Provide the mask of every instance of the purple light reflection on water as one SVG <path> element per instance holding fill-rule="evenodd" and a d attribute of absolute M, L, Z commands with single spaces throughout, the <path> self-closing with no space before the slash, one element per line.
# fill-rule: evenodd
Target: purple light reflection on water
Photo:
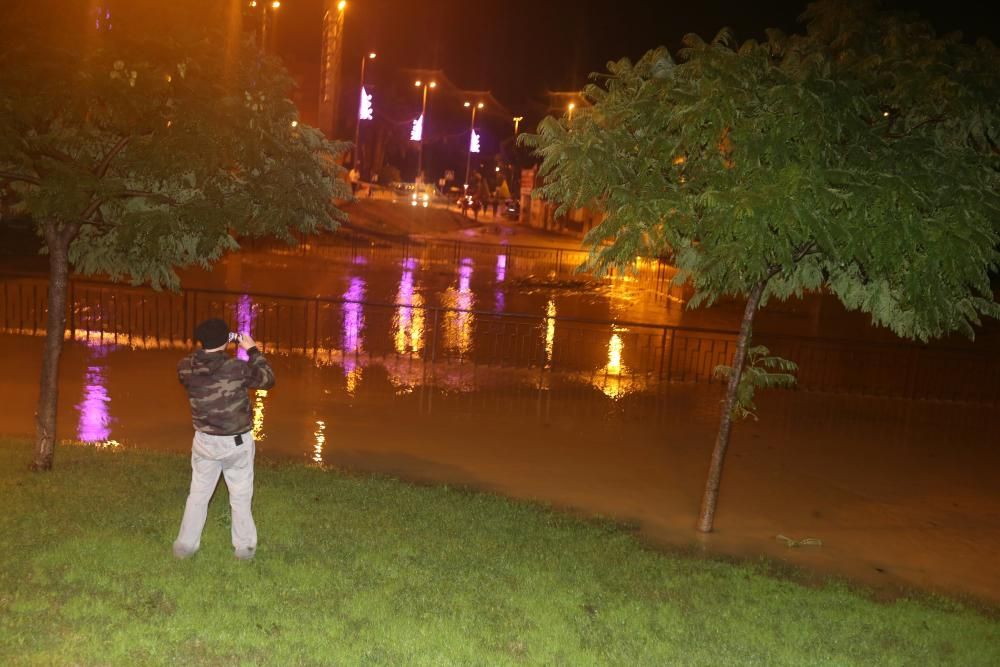
<path fill-rule="evenodd" d="M 495 299 L 494 312 L 503 312 L 505 309 L 505 293 L 500 289 L 496 289 L 494 293 Z"/>
<path fill-rule="evenodd" d="M 506 255 L 497 255 L 496 274 L 496 281 L 499 283 L 504 282 L 505 278 L 506 271 L 507 257 Z"/>
<path fill-rule="evenodd" d="M 107 386 L 105 358 L 114 344 L 105 344 L 98 340 L 86 340 L 92 363 L 87 368 L 84 378 L 83 396 L 81 402 L 74 406 L 79 414 L 77 430 L 77 439 L 82 442 L 91 443 L 108 443 L 111 433 L 112 418 L 109 411 L 110 396 Z"/>
<path fill-rule="evenodd" d="M 407 271 L 415 271 L 419 263 L 417 259 L 412 257 L 407 257 L 409 258 L 404 259 L 402 264 L 403 268 Z"/>
<path fill-rule="evenodd" d="M 394 346 L 398 354 L 419 353 L 423 347 L 424 324 L 425 312 L 420 308 L 423 304 L 423 298 L 415 289 L 413 270 L 405 267 L 414 266 L 407 261 L 404 266 L 396 296 L 397 307 L 393 317 L 394 337 Z"/>
<path fill-rule="evenodd" d="M 363 307 L 361 303 L 365 298 L 366 282 L 362 277 L 353 277 L 350 282 L 348 290 L 344 293 L 343 314 L 343 368 L 349 393 L 353 393 L 360 375 L 361 370 L 358 366 L 356 357 L 352 355 L 362 351 L 364 322 Z"/>

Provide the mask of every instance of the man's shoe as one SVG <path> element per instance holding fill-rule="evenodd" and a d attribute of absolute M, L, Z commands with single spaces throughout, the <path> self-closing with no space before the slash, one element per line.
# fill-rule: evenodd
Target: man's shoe
<path fill-rule="evenodd" d="M 190 547 L 177 542 L 173 543 L 173 553 L 176 558 L 181 559 L 185 559 L 194 555 L 197 551 L 197 547 L 193 548 Z"/>
<path fill-rule="evenodd" d="M 235 557 L 239 560 L 252 560 L 255 555 L 255 547 L 250 547 L 248 548 L 239 548 L 235 550 Z"/>

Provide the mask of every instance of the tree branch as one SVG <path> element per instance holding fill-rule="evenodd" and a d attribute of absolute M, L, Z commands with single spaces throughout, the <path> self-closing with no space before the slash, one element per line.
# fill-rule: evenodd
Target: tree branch
<path fill-rule="evenodd" d="M 35 185 L 40 185 L 40 180 L 31 176 L 13 173 L 12 172 L 0 171 L 0 179 L 10 182 L 15 181 L 23 182 Z"/>
<path fill-rule="evenodd" d="M 810 241 L 802 247 L 794 258 L 793 262 L 797 263 L 807 256 L 815 252 L 815 242 Z"/>
<path fill-rule="evenodd" d="M 94 166 L 93 173 L 99 178 L 103 178 L 109 167 L 111 162 L 126 146 L 129 142 L 131 137 L 122 137 L 115 145 L 95 167 Z"/>
<path fill-rule="evenodd" d="M 39 148 L 26 148 L 25 152 L 33 157 L 47 157 L 69 165 L 79 167 L 76 161 L 69 155 L 57 149 L 45 147 Z"/>
<path fill-rule="evenodd" d="M 155 199 L 172 206 L 176 206 L 179 202 L 167 195 L 161 193 L 133 190 L 127 190 L 111 195 L 116 198 L 144 198 Z"/>
<path fill-rule="evenodd" d="M 887 132 L 886 136 L 893 139 L 898 139 L 907 137 L 916 130 L 926 125 L 940 123 L 947 119 L 945 115 L 939 115 L 927 119 L 909 128 L 906 132 L 900 133 L 895 133 Z"/>

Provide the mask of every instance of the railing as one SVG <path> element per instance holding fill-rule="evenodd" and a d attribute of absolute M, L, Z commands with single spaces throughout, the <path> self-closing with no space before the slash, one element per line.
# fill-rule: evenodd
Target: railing
<path fill-rule="evenodd" d="M 424 306 L 419 303 L 385 304 L 338 299 L 304 298 L 213 290 L 187 290 L 175 293 L 74 279 L 68 288 L 67 339 L 144 348 L 190 348 L 193 324 L 209 317 L 223 317 L 234 330 L 250 330 L 268 353 L 306 356 L 319 365 L 338 365 L 349 375 L 354 369 L 381 366 L 395 387 L 433 386 L 458 390 L 523 386 L 552 387 L 570 384 L 587 386 L 612 398 L 660 391 L 675 383 L 714 384 L 714 366 L 731 363 L 735 342 L 735 332 L 624 322 L 614 322 Z M 799 390 L 918 399 L 938 399 L 996 404 L 1000 393 L 1000 357 L 971 350 L 901 343 L 875 343 L 760 334 L 754 341 L 799 364 Z M 0 331 L 41 336 L 45 330 L 47 281 L 40 278 L 0 276 Z"/>

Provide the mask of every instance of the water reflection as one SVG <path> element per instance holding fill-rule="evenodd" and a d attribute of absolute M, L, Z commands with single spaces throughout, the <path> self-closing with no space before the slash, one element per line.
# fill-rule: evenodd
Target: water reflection
<path fill-rule="evenodd" d="M 610 338 L 607 346 L 608 362 L 594 377 L 594 384 L 608 397 L 616 400 L 636 390 L 635 381 L 628 375 L 629 371 L 622 361 L 622 355 L 624 347 L 623 341 L 619 333 L 615 331 Z"/>
<path fill-rule="evenodd" d="M 554 349 L 555 327 L 556 307 L 553 299 L 549 299 L 546 309 L 546 325 L 545 348 L 546 359 L 545 368 L 551 368 Z"/>
<path fill-rule="evenodd" d="M 261 441 L 266 437 L 263 429 L 264 419 L 264 400 L 268 395 L 268 390 L 259 389 L 255 391 L 253 414 L 253 427 L 252 434 L 255 441 Z"/>
<path fill-rule="evenodd" d="M 472 333 L 475 317 L 471 311 L 475 304 L 475 296 L 470 288 L 473 271 L 473 262 L 471 258 L 462 258 L 460 267 L 457 287 L 448 287 L 441 296 L 444 307 L 455 309 L 444 312 L 444 335 L 446 347 L 464 356 L 472 349 Z"/>
<path fill-rule="evenodd" d="M 411 258 L 405 262 L 396 297 L 397 308 L 393 318 L 394 336 L 394 344 L 396 352 L 401 355 L 411 353 L 419 357 L 419 353 L 423 348 L 423 343 L 425 320 L 424 299 L 414 288 L 413 267 L 416 261 Z"/>
<path fill-rule="evenodd" d="M 325 431 L 326 425 L 324 420 L 316 420 L 316 429 L 313 434 L 315 441 L 313 448 L 313 452 L 312 461 L 321 465 L 323 464 L 323 452 L 326 440 L 325 435 Z"/>
<path fill-rule="evenodd" d="M 77 433 L 77 440 L 86 444 L 101 447 L 115 447 L 120 445 L 116 440 L 110 439 L 112 419 L 109 408 L 110 396 L 107 386 L 107 367 L 106 358 L 113 345 L 104 343 L 100 338 L 86 340 L 91 362 L 85 371 L 82 401 L 75 406 L 79 414 Z"/>
<path fill-rule="evenodd" d="M 498 255 L 497 259 L 495 275 L 497 286 L 494 291 L 495 302 L 494 305 L 494 312 L 503 312 L 505 309 L 505 295 L 504 290 L 500 289 L 499 284 L 504 282 L 506 275 L 507 255 Z"/>
<path fill-rule="evenodd" d="M 343 304 L 343 334 L 342 338 L 343 356 L 343 367 L 348 395 L 353 395 L 362 374 L 362 368 L 358 361 L 358 357 L 363 350 L 363 339 L 362 335 L 364 326 L 363 306 L 360 302 L 364 300 L 366 288 L 365 280 L 360 277 L 353 277 L 350 281 L 349 287 L 342 297 L 346 300 Z"/>

